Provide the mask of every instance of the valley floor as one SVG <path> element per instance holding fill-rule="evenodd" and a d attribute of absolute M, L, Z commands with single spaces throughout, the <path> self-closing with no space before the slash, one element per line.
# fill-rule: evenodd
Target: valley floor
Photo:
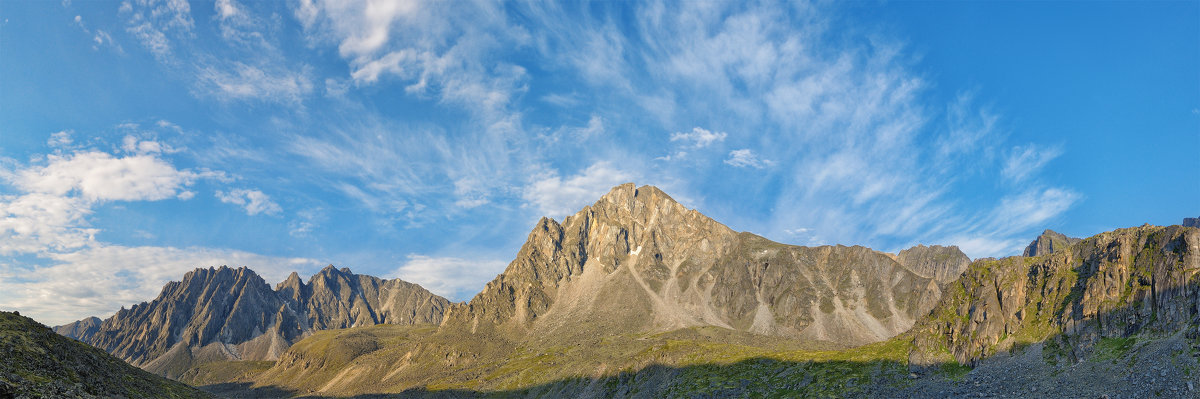
<path fill-rule="evenodd" d="M 973 369 L 951 364 L 922 377 L 907 372 L 904 337 L 853 349 L 840 351 L 760 351 L 736 345 L 706 344 L 687 340 L 685 335 L 642 339 L 647 348 L 659 348 L 656 357 L 674 365 L 652 364 L 644 367 L 589 377 L 563 378 L 531 384 L 503 389 L 442 383 L 437 390 L 412 389 L 385 394 L 354 397 L 487 398 L 531 397 L 656 397 L 691 398 L 772 397 L 960 398 L 967 397 L 998 398 L 1057 397 L 1066 398 L 1200 398 L 1200 340 L 1190 339 L 1181 332 L 1169 336 L 1103 340 L 1086 360 L 1064 364 L 1055 348 L 1038 343 L 987 358 Z M 235 382 L 206 385 L 202 388 L 220 397 L 345 397 L 349 392 L 314 392 L 310 389 L 255 384 L 254 378 L 264 369 L 262 363 L 224 368 L 243 370 Z M 533 362 L 518 356 L 500 368 L 517 374 L 523 380 L 557 362 L 576 363 L 584 359 L 542 357 Z M 695 362 L 687 359 L 698 354 L 715 361 Z"/>

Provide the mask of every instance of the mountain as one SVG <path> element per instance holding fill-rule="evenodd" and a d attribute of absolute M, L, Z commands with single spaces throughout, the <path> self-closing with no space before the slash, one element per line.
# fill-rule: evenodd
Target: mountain
<path fill-rule="evenodd" d="M 337 270 L 330 265 L 303 284 L 294 273 L 274 290 L 257 274 L 245 267 L 236 269 L 223 266 L 218 268 L 197 269 L 186 274 L 181 281 L 168 283 L 155 300 L 124 309 L 89 331 L 87 320 L 60 327 L 58 331 L 100 348 L 136 366 L 161 375 L 177 378 L 198 364 L 228 360 L 275 360 L 293 343 L 315 330 L 387 323 L 396 324 L 438 323 L 450 302 L 415 285 L 399 280 L 383 280 L 375 277 L 355 275 L 348 269 Z"/>
<path fill-rule="evenodd" d="M 955 280 L 964 272 L 971 262 L 971 259 L 955 246 L 929 246 L 920 245 L 900 251 L 896 259 L 904 267 L 922 277 L 930 278 L 940 284 L 946 284 Z"/>
<path fill-rule="evenodd" d="M 1193 227 L 1200 228 L 1200 218 L 1184 218 L 1182 222 L 1182 226 L 1187 227 Z"/>
<path fill-rule="evenodd" d="M 401 393 L 406 397 L 910 397 L 914 398 L 997 397 L 1194 397 L 1200 382 L 1200 314 L 1200 230 L 1178 226 L 1145 226 L 1103 233 L 1047 255 L 973 261 L 962 276 L 944 285 L 946 295 L 908 331 L 884 341 L 848 349 L 812 347 L 812 342 L 711 326 L 689 327 L 662 332 L 598 331 L 585 324 L 575 325 L 587 335 L 540 329 L 536 318 L 525 341 L 515 342 L 481 320 L 474 332 L 450 322 L 437 329 L 426 327 L 379 326 L 318 332 L 291 347 L 274 367 L 259 375 L 255 386 L 334 395 L 369 393 Z M 553 317 L 553 309 L 538 318 Z"/>
<path fill-rule="evenodd" d="M 44 326 L 15 312 L 0 312 L 0 393 L 0 397 L 117 397 L 140 398 L 205 398 L 209 395 L 180 383 L 157 376 L 129 365 L 101 350 L 61 336 Z"/>
<path fill-rule="evenodd" d="M 621 185 L 561 223 L 545 218 L 539 221 L 509 267 L 466 304 L 452 308 L 442 328 L 502 337 L 515 342 L 527 337 L 583 337 L 609 331 L 659 332 L 691 327 L 713 326 L 763 335 L 782 336 L 853 346 L 884 340 L 907 330 L 917 319 L 928 312 L 941 296 L 940 284 L 957 276 L 969 259 L 954 247 L 921 247 L 908 250 L 898 257 L 858 246 L 801 247 L 776 243 L 751 233 L 739 233 L 679 203 L 654 186 L 635 187 L 632 183 Z"/>
<path fill-rule="evenodd" d="M 1026 257 L 1033 257 L 1046 255 L 1064 249 L 1081 241 L 1081 239 L 1069 237 L 1051 230 L 1047 229 L 1039 236 L 1027 246 L 1022 255 Z"/>
<path fill-rule="evenodd" d="M 1177 226 L 1147 226 L 1103 233 L 1041 257 L 1014 257 L 974 262 L 957 282 L 947 289 L 947 294 L 934 309 L 911 333 L 915 337 L 911 363 L 915 369 L 946 361 L 972 365 L 988 356 L 1032 343 L 1040 343 L 1060 349 L 1057 355 L 1072 362 L 1083 360 L 1104 340 L 1121 340 L 1140 335 L 1169 335 L 1188 329 L 1195 330 L 1200 316 L 1200 229 Z"/>
<path fill-rule="evenodd" d="M 99 329 L 102 320 L 96 317 L 88 317 L 88 318 L 60 326 L 53 327 L 53 331 L 59 334 L 79 340 L 85 341 L 91 338 Z"/>
<path fill-rule="evenodd" d="M 810 368 L 813 359 L 875 359 L 878 355 L 897 362 L 907 356 L 907 346 L 885 341 L 904 332 L 938 303 L 944 287 L 952 284 L 971 261 L 956 247 L 918 246 L 893 255 L 858 246 L 802 247 L 777 243 L 750 233 L 739 233 L 679 203 L 654 186 L 619 185 L 594 203 L 560 222 L 547 218 L 539 220 L 509 266 L 468 303 L 452 305 L 439 328 L 386 326 L 320 331 L 291 346 L 273 367 L 256 377 L 256 386 L 335 395 L 408 391 L 425 387 L 459 387 L 489 391 L 521 388 L 548 382 L 554 388 L 536 396 L 628 396 L 596 387 L 605 379 L 655 365 L 703 368 L 706 361 L 732 362 L 770 355 Z M 844 370 L 845 363 L 832 363 L 830 371 L 838 381 L 860 374 Z M 652 375 L 650 381 L 675 381 L 680 369 Z M 555 384 L 584 377 L 588 395 L 575 391 L 576 386 Z M 865 349 L 829 352 L 866 344 Z"/>

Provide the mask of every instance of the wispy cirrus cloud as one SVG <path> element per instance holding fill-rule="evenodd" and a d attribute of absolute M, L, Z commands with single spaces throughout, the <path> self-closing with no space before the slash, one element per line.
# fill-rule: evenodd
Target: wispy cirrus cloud
<path fill-rule="evenodd" d="M 1006 179 L 1015 183 L 1019 183 L 1027 179 L 1044 167 L 1047 163 L 1061 155 L 1063 150 L 1058 146 L 1044 147 L 1031 144 L 1030 145 L 1013 147 L 1005 159 L 1001 175 Z"/>

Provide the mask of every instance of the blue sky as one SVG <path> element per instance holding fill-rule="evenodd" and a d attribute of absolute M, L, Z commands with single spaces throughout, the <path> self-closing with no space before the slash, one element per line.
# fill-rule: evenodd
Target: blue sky
<path fill-rule="evenodd" d="M 832 3 L 656 2 L 388 2 L 139 0 L 128 2 L 0 2 L 0 308 L 17 310 L 56 325 L 154 298 L 164 283 L 195 267 L 247 264 L 273 285 L 294 269 L 307 276 L 328 263 L 383 277 L 402 277 L 458 301 L 468 299 L 508 264 L 539 216 L 563 219 L 622 182 L 657 185 L 684 203 L 732 227 L 797 245 L 857 244 L 891 252 L 916 244 L 958 245 L 972 257 L 1015 255 L 1045 227 L 1078 237 L 1145 223 L 1164 225 L 1200 215 L 1200 2 L 836 2 Z"/>

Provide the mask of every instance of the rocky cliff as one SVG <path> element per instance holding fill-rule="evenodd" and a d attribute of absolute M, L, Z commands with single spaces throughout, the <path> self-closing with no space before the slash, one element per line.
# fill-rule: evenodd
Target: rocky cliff
<path fill-rule="evenodd" d="M 1081 239 L 1077 238 L 1068 237 L 1060 233 L 1047 229 L 1038 237 L 1027 246 L 1022 255 L 1026 257 L 1032 257 L 1046 255 L 1061 250 L 1065 249 L 1081 241 Z"/>
<path fill-rule="evenodd" d="M 929 246 L 920 245 L 900 251 L 896 260 L 904 267 L 922 277 L 930 278 L 941 284 L 945 284 L 955 280 L 964 272 L 971 262 L 970 258 L 965 255 L 957 246 Z"/>
<path fill-rule="evenodd" d="M 1138 334 L 1171 333 L 1196 326 L 1200 301 L 1200 229 L 1177 226 L 1145 226 L 1102 233 L 1065 248 L 1037 257 L 1014 257 L 974 262 L 958 282 L 948 287 L 947 292 L 928 318 L 913 328 L 914 346 L 910 356 L 910 365 L 919 368 L 950 361 L 971 364 L 986 356 L 1026 343 L 1045 342 L 1048 348 L 1058 348 L 1057 355 L 1070 360 L 1082 359 L 1100 339 L 1129 337 Z"/>
<path fill-rule="evenodd" d="M 296 341 L 315 330 L 384 323 L 397 324 L 438 323 L 449 302 L 416 285 L 398 280 L 386 280 L 353 274 L 347 269 L 338 270 L 330 266 L 311 278 L 308 284 L 301 283 L 295 273 L 273 290 L 261 277 L 248 268 L 221 268 L 197 269 L 186 274 L 181 281 L 168 283 L 155 300 L 122 310 L 89 332 L 85 327 L 76 337 L 146 370 L 175 378 L 197 364 L 223 360 L 274 360 Z M 76 332 L 88 323 L 82 321 L 58 328 L 64 334 Z"/>
<path fill-rule="evenodd" d="M 102 320 L 96 317 L 88 317 L 88 318 L 60 326 L 54 327 L 53 331 L 57 333 L 77 340 L 86 341 L 90 339 L 99 329 Z"/>
<path fill-rule="evenodd" d="M 562 338 L 614 331 L 637 332 L 669 331 L 687 327 L 714 326 L 766 335 L 796 337 L 847 345 L 857 345 L 886 339 L 902 332 L 931 309 L 941 295 L 940 283 L 955 278 L 969 260 L 957 248 L 929 247 L 911 249 L 899 258 L 863 247 L 827 246 L 810 248 L 780 244 L 752 234 L 736 232 L 694 210 L 688 209 L 655 187 L 624 184 L 560 223 L 545 217 L 538 222 L 512 264 L 468 303 L 453 308 L 442 328 L 523 340 L 525 336 Z"/>
<path fill-rule="evenodd" d="M 1200 218 L 1184 218 L 1181 224 L 1185 227 L 1191 227 L 1200 228 Z"/>

